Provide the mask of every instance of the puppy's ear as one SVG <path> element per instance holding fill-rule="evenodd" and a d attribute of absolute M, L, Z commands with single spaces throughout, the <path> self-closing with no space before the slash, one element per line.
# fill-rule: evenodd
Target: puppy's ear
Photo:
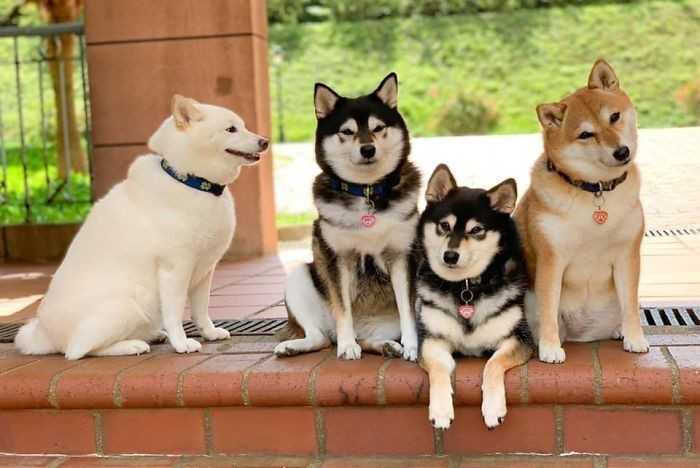
<path fill-rule="evenodd" d="M 192 121 L 198 121 L 203 119 L 204 117 L 203 113 L 197 108 L 198 102 L 193 99 L 184 97 L 175 93 L 171 101 L 171 110 L 176 126 L 177 130 L 186 130 L 190 125 Z"/>
<path fill-rule="evenodd" d="M 314 96 L 315 111 L 317 119 L 321 119 L 327 117 L 334 109 L 340 97 L 340 96 L 329 87 L 321 83 L 315 83 Z"/>
<path fill-rule="evenodd" d="M 487 196 L 489 199 L 491 208 L 506 214 L 511 214 L 515 209 L 517 197 L 517 185 L 515 179 L 509 178 L 487 191 Z"/>
<path fill-rule="evenodd" d="M 373 93 L 375 95 L 390 108 L 396 108 L 398 101 L 398 79 L 396 73 L 392 72 L 384 78 L 378 87 Z"/>
<path fill-rule="evenodd" d="M 598 59 L 593 66 L 588 79 L 588 89 L 596 89 L 615 90 L 619 89 L 619 80 L 613 68 L 603 59 Z"/>
<path fill-rule="evenodd" d="M 427 203 L 438 202 L 443 200 L 450 190 L 458 186 L 448 166 L 444 164 L 440 164 L 435 169 L 428 182 L 425 196 Z"/>
<path fill-rule="evenodd" d="M 542 104 L 537 106 L 537 112 L 538 118 L 543 128 L 557 128 L 561 127 L 566 109 L 566 104 L 562 103 L 549 103 L 547 104 Z"/>

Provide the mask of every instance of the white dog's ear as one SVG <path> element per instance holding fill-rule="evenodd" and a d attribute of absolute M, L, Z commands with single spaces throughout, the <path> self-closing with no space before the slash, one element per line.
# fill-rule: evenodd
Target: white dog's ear
<path fill-rule="evenodd" d="M 193 99 L 181 96 L 182 95 L 175 94 L 171 101 L 171 110 L 177 130 L 183 130 L 188 129 L 192 121 L 198 121 L 203 119 L 203 113 L 197 108 L 198 102 Z"/>
<path fill-rule="evenodd" d="M 440 164 L 435 169 L 428 182 L 425 197 L 427 202 L 431 203 L 443 200 L 450 190 L 458 186 L 448 166 L 444 164 Z"/>
<path fill-rule="evenodd" d="M 321 119 L 327 117 L 334 109 L 340 97 L 339 95 L 326 85 L 322 83 L 315 83 L 314 96 L 315 112 L 317 119 Z"/>
<path fill-rule="evenodd" d="M 588 79 L 588 89 L 596 89 L 617 90 L 619 87 L 619 80 L 613 68 L 603 59 L 598 59 L 593 66 Z"/>
<path fill-rule="evenodd" d="M 509 178 L 487 191 L 487 195 L 490 201 L 490 206 L 494 209 L 503 213 L 509 214 L 513 212 L 516 206 L 517 194 L 517 185 L 515 179 Z"/>
<path fill-rule="evenodd" d="M 566 104 L 562 103 L 551 103 L 547 104 L 542 104 L 537 106 L 537 112 L 538 118 L 543 128 L 561 127 L 566 109 Z"/>
<path fill-rule="evenodd" d="M 384 78 L 374 93 L 381 101 L 391 108 L 396 108 L 398 101 L 398 79 L 396 73 L 392 72 Z"/>

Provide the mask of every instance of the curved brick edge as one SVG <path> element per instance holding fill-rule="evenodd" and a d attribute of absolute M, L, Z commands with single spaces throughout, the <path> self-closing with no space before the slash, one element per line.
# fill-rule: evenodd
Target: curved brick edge
<path fill-rule="evenodd" d="M 428 422 L 426 407 L 350 407 L 186 408 L 94 410 L 0 410 L 0 427 L 10 429 L 0 432 L 0 453 L 19 454 L 49 453 L 71 455 L 167 454 L 176 455 L 229 455 L 233 454 L 294 455 L 310 457 L 333 456 L 396 456 L 512 454 L 525 453 L 549 455 L 588 453 L 616 456 L 657 456 L 698 457 L 700 438 L 695 429 L 700 418 L 700 409 L 693 407 L 648 407 L 577 405 L 533 405 L 512 407 L 504 424 L 493 431 L 486 430 L 477 407 L 457 407 L 454 426 L 446 432 L 435 432 Z"/>
<path fill-rule="evenodd" d="M 8 352 L 0 358 L 0 409 L 58 408 L 63 409 L 129 408 L 163 408 L 237 406 L 369 406 L 426 405 L 428 401 L 428 382 L 426 374 L 414 363 L 368 355 L 357 361 L 338 361 L 331 349 L 290 358 L 276 358 L 270 354 L 275 342 L 205 344 L 205 353 L 178 355 L 171 353 L 167 346 L 156 346 L 153 353 L 132 357 L 90 358 L 75 362 L 67 361 L 60 357 L 24 357 Z M 533 361 L 506 374 L 506 388 L 509 405 L 550 404 L 596 404 L 671 405 L 700 403 L 700 346 L 657 346 L 646 354 L 624 353 L 620 341 L 589 344 L 566 344 L 567 361 L 559 366 Z M 455 405 L 460 406 L 478 406 L 481 401 L 481 377 L 485 359 L 459 358 L 455 376 Z"/>

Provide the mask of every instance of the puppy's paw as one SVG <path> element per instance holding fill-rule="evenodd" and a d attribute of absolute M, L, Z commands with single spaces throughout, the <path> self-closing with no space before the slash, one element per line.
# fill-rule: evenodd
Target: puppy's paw
<path fill-rule="evenodd" d="M 629 338 L 626 336 L 624 337 L 623 344 L 624 350 L 628 352 L 641 353 L 645 353 L 649 351 L 649 344 L 644 335 L 642 335 L 635 338 Z"/>
<path fill-rule="evenodd" d="M 611 339 L 614 340 L 621 340 L 623 339 L 623 335 L 621 329 L 622 328 L 616 328 L 618 329 L 614 330 L 611 336 Z"/>
<path fill-rule="evenodd" d="M 141 340 L 128 340 L 124 342 L 125 344 L 125 354 L 130 355 L 139 355 L 144 354 L 150 352 L 150 348 L 149 344 Z"/>
<path fill-rule="evenodd" d="M 403 359 L 405 360 L 414 362 L 417 361 L 418 353 L 418 349 L 417 336 L 414 335 L 410 337 L 402 337 L 403 355 Z"/>
<path fill-rule="evenodd" d="M 563 363 L 566 357 L 565 352 L 561 345 L 558 343 L 547 343 L 540 341 L 539 346 L 539 357 L 540 361 L 550 363 Z"/>
<path fill-rule="evenodd" d="M 346 343 L 338 343 L 337 350 L 337 356 L 339 359 L 350 360 L 356 360 L 361 358 L 361 348 L 357 342 L 353 340 Z"/>
<path fill-rule="evenodd" d="M 482 404 L 482 415 L 488 430 L 491 430 L 503 423 L 507 412 L 506 401 L 504 395 L 488 396 L 485 393 Z"/>
<path fill-rule="evenodd" d="M 202 330 L 201 333 L 204 339 L 208 341 L 224 340 L 230 338 L 230 332 L 223 328 L 216 327 L 206 330 Z"/>
<path fill-rule="evenodd" d="M 273 353 L 278 357 L 287 357 L 294 356 L 303 352 L 303 351 L 297 349 L 292 345 L 287 342 L 281 342 L 274 348 Z"/>
<path fill-rule="evenodd" d="M 402 346 L 398 342 L 394 341 L 388 341 L 384 343 L 382 350 L 382 354 L 384 357 L 397 358 L 402 358 L 404 350 Z"/>
<path fill-rule="evenodd" d="M 429 406 L 429 419 L 431 423 L 435 428 L 444 430 L 449 428 L 454 418 L 454 409 L 450 398 L 431 398 Z"/>
<path fill-rule="evenodd" d="M 201 350 L 202 346 L 199 342 L 193 339 L 187 338 L 184 342 L 180 343 L 171 343 L 176 352 L 181 353 L 190 353 L 197 352 Z"/>

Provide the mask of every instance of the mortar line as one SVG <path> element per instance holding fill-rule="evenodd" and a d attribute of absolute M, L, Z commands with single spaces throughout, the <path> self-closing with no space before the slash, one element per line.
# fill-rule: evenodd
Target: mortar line
<path fill-rule="evenodd" d="M 181 407 L 185 407 L 184 400 L 184 383 L 185 373 L 195 367 L 206 362 L 211 359 L 219 355 L 215 353 L 206 358 L 183 369 L 178 373 L 176 388 L 176 406 Z"/>
<path fill-rule="evenodd" d="M 432 430 L 433 430 L 434 450 L 434 455 L 445 455 L 444 446 L 444 440 L 443 436 L 445 431 L 441 429 L 437 429 L 433 427 Z"/>
<path fill-rule="evenodd" d="M 594 342 L 591 348 L 593 364 L 593 381 L 594 403 L 598 405 L 604 404 L 603 391 L 603 368 L 598 354 L 599 348 L 599 342 Z"/>
<path fill-rule="evenodd" d="M 598 455 L 594 455 L 592 460 L 593 466 L 595 468 L 607 468 L 608 465 L 606 456 Z"/>
<path fill-rule="evenodd" d="M 681 411 L 681 430 L 683 447 L 682 448 L 683 455 L 692 454 L 696 449 L 693 445 L 693 437 L 695 429 L 694 426 L 694 419 L 690 408 L 683 408 Z"/>
<path fill-rule="evenodd" d="M 207 455 L 211 456 L 214 455 L 213 439 L 213 435 L 211 415 L 211 408 L 205 408 L 204 411 L 203 416 L 204 436 L 205 448 Z"/>
<path fill-rule="evenodd" d="M 528 388 L 529 384 L 529 363 L 526 363 L 520 367 L 519 381 L 520 387 L 519 391 L 519 395 L 521 404 L 529 404 L 529 392 Z"/>
<path fill-rule="evenodd" d="M 122 408 L 123 402 L 121 392 L 121 381 L 123 374 L 135 367 L 143 363 L 148 362 L 155 359 L 160 355 L 157 354 L 153 354 L 146 358 L 124 368 L 117 372 L 114 382 L 112 394 L 112 398 L 114 406 L 118 408 Z"/>
<path fill-rule="evenodd" d="M 251 406 L 251 404 L 248 389 L 248 382 L 249 376 L 253 368 L 254 367 L 274 357 L 274 355 L 266 355 L 244 369 L 241 382 L 241 395 L 243 402 L 244 406 Z"/>
<path fill-rule="evenodd" d="M 0 376 L 3 376 L 16 370 L 18 370 L 29 366 L 41 361 L 41 359 L 36 359 L 29 362 L 12 367 L 13 368 L 5 369 L 4 371 L 0 372 Z"/>
<path fill-rule="evenodd" d="M 312 368 L 307 384 L 307 398 L 311 406 L 318 406 L 318 400 L 316 392 L 316 384 L 320 370 L 321 366 L 333 356 L 333 352 L 328 352 L 328 354 L 317 364 Z"/>
<path fill-rule="evenodd" d="M 323 409 L 317 407 L 313 408 L 314 414 L 314 418 L 316 434 L 317 448 L 317 455 L 320 457 L 324 457 L 326 454 L 326 444 L 325 423 L 325 419 L 323 413 Z"/>
<path fill-rule="evenodd" d="M 393 359 L 387 359 L 379 368 L 377 372 L 377 378 L 376 380 L 377 388 L 376 392 L 377 402 L 378 405 L 386 405 L 386 398 L 384 385 L 385 379 L 385 375 L 386 371 L 393 361 Z"/>
<path fill-rule="evenodd" d="M 100 456 L 104 455 L 104 431 L 102 415 L 99 411 L 93 411 L 92 414 L 94 420 L 95 434 L 95 444 L 96 454 Z"/>
<path fill-rule="evenodd" d="M 57 409 L 59 408 L 58 398 L 56 394 L 58 382 L 62 375 L 66 372 L 72 369 L 76 368 L 89 362 L 90 361 L 79 361 L 73 365 L 64 369 L 63 369 L 52 376 L 49 384 L 48 395 L 48 401 L 51 406 Z"/>
<path fill-rule="evenodd" d="M 560 405 L 555 405 L 553 411 L 554 411 L 555 433 L 555 453 L 558 455 L 564 453 L 565 449 L 564 419 L 563 411 L 563 407 Z"/>
<path fill-rule="evenodd" d="M 675 359 L 670 352 L 667 346 L 661 346 L 660 350 L 671 370 L 672 396 L 672 404 L 680 404 L 683 398 L 682 393 L 682 389 L 680 383 L 680 370 L 678 365 Z"/>

